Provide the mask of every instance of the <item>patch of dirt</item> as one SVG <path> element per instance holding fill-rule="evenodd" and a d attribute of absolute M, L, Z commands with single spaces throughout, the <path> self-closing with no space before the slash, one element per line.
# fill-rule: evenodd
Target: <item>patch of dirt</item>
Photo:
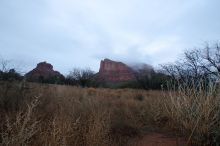
<path fill-rule="evenodd" d="M 148 134 L 147 134 L 140 139 L 136 140 L 132 145 L 133 146 L 187 146 L 187 140 L 183 138 L 177 137 L 172 137 L 168 135 L 160 133 L 150 133 Z"/>

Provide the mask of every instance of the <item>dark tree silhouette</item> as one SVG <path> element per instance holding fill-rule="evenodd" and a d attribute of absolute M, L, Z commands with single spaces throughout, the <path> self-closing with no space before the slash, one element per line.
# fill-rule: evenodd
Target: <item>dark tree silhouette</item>
<path fill-rule="evenodd" d="M 70 72 L 67 76 L 66 79 L 66 83 L 72 85 L 76 85 L 84 87 L 87 87 L 92 86 L 93 82 L 94 82 L 95 74 L 92 70 L 88 69 L 78 69 L 76 68 L 71 71 Z"/>

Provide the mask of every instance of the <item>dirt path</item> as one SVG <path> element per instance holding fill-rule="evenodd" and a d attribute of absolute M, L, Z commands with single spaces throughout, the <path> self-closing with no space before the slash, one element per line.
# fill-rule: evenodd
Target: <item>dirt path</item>
<path fill-rule="evenodd" d="M 133 144 L 131 145 L 138 146 L 186 146 L 187 142 L 187 140 L 182 138 L 177 138 L 173 137 L 160 133 L 150 133 L 146 135 Z"/>

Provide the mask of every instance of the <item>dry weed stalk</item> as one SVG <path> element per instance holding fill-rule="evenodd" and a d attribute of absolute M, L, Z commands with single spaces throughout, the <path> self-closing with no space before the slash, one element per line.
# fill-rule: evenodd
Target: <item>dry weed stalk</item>
<path fill-rule="evenodd" d="M 28 144 L 30 140 L 38 131 L 39 121 L 33 117 L 33 112 L 36 107 L 37 107 L 39 99 L 39 97 L 37 97 L 28 105 L 27 106 L 27 110 L 23 112 L 20 112 L 16 113 L 15 118 L 15 119 L 11 116 L 13 115 L 5 115 L 6 117 L 6 123 L 3 131 L 1 131 L 1 140 L 2 138 L 1 144 L 6 146 L 17 145 L 28 145 Z"/>
<path fill-rule="evenodd" d="M 219 137 L 213 136 L 213 129 L 219 129 L 219 122 L 220 118 L 219 114 L 220 108 L 220 97 L 216 94 L 217 88 L 216 84 L 209 82 L 205 87 L 203 82 L 193 81 L 192 80 L 192 84 L 185 86 L 187 85 L 178 84 L 177 90 L 175 91 L 170 90 L 168 97 L 164 97 L 165 101 L 165 105 L 164 106 L 169 116 L 174 124 L 184 135 L 188 135 L 188 142 L 192 140 L 206 144 L 210 144 Z"/>

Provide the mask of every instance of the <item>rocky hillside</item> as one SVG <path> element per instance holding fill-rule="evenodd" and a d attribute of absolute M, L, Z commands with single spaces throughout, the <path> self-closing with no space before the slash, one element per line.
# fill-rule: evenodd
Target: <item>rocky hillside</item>
<path fill-rule="evenodd" d="M 46 62 L 41 62 L 37 64 L 36 68 L 35 68 L 31 71 L 29 72 L 25 75 L 28 80 L 33 81 L 37 81 L 41 80 L 45 81 L 52 80 L 59 80 L 64 79 L 64 76 L 60 73 L 58 71 L 54 71 L 52 65 Z"/>

